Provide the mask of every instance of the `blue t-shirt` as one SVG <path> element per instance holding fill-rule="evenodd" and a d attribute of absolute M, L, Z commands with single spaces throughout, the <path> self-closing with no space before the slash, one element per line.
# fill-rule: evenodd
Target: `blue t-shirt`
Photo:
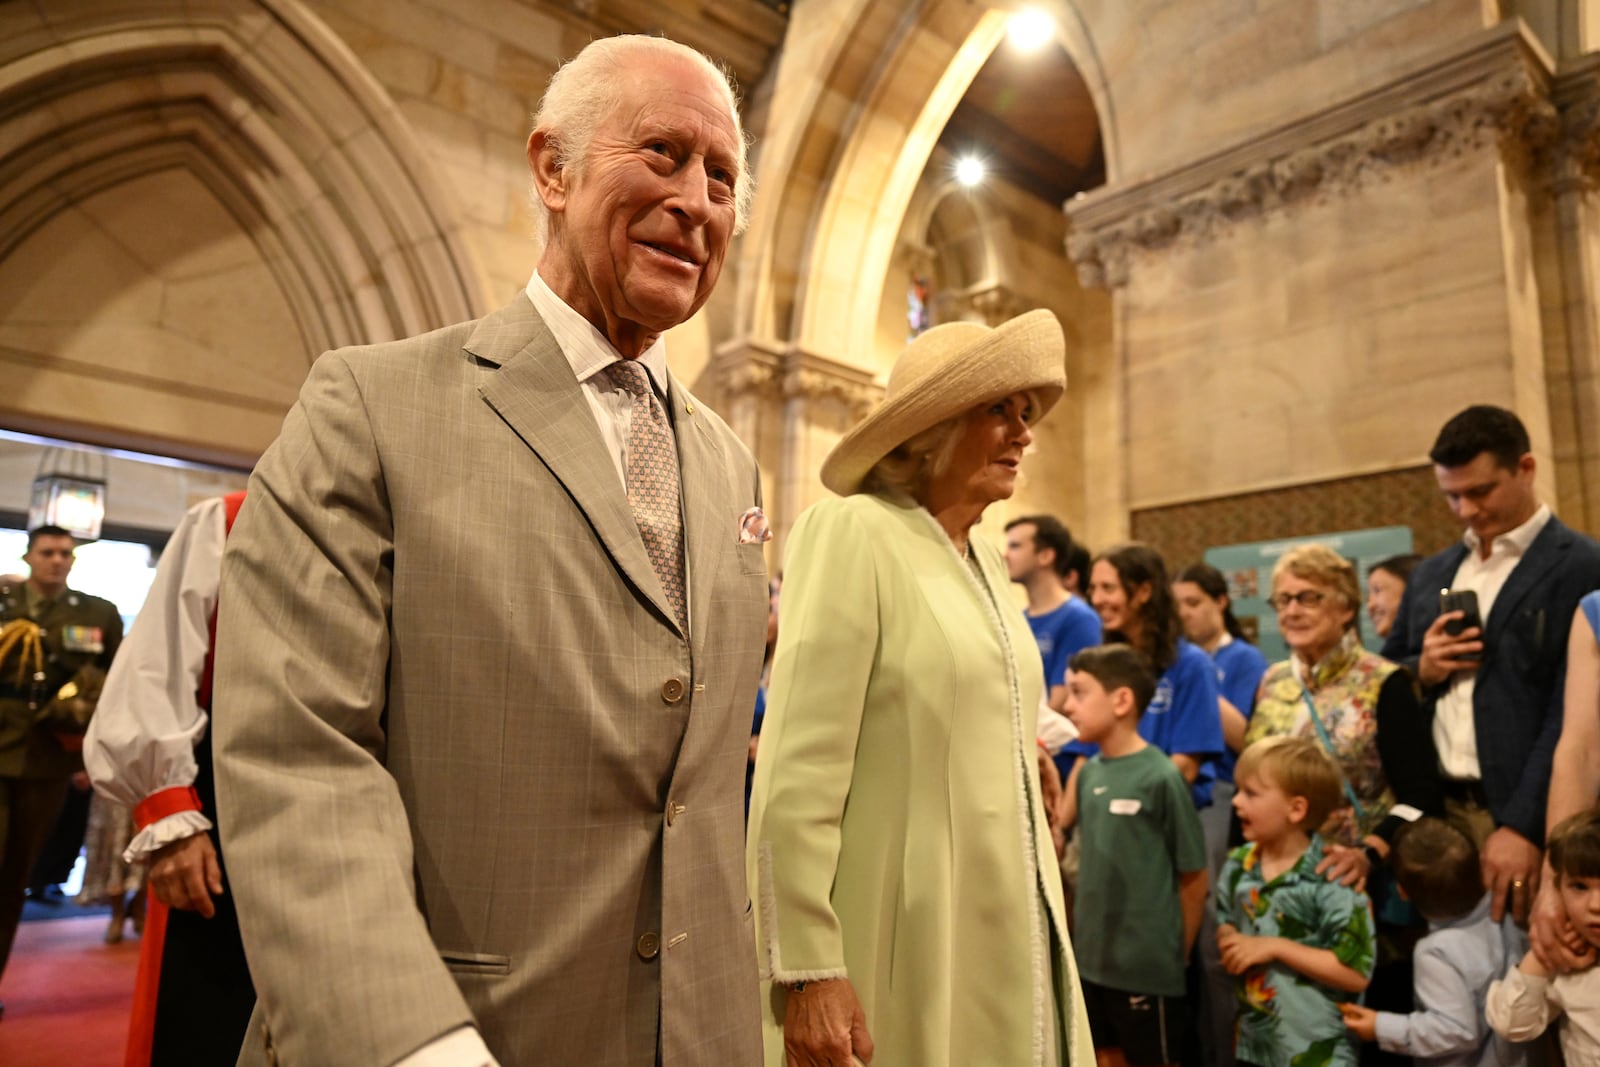
<path fill-rule="evenodd" d="M 1190 789 L 1196 808 L 1210 806 L 1217 761 L 1225 751 L 1218 699 L 1219 693 L 1216 666 L 1206 653 L 1185 639 L 1178 639 L 1176 660 L 1159 679 L 1155 695 L 1139 720 L 1138 733 L 1148 742 L 1167 754 L 1188 754 L 1200 761 L 1201 769 Z M 1064 752 L 1070 749 L 1075 756 L 1093 756 L 1099 747 L 1076 739 L 1063 748 Z"/>
<path fill-rule="evenodd" d="M 1081 649 L 1098 645 L 1102 639 L 1102 626 L 1098 614 L 1079 597 L 1074 595 L 1057 609 L 1039 616 L 1024 613 L 1035 638 L 1044 664 L 1045 692 L 1047 697 L 1051 687 L 1065 684 L 1067 666 L 1072 656 Z M 1062 748 L 1054 758 L 1064 783 L 1078 755 L 1069 747 Z"/>
<path fill-rule="evenodd" d="M 1220 695 L 1231 703 L 1248 720 L 1252 714 L 1254 701 L 1262 678 L 1267 668 L 1264 656 L 1253 644 L 1236 638 L 1217 650 L 1213 658 L 1217 672 Z M 1214 768 L 1217 780 L 1232 783 L 1237 754 L 1226 750 Z"/>
<path fill-rule="evenodd" d="M 1600 635 L 1600 589 L 1583 596 L 1580 602 L 1580 607 L 1596 635 Z"/>
<path fill-rule="evenodd" d="M 1079 597 L 1073 595 L 1057 609 L 1039 616 L 1028 614 L 1026 618 L 1036 640 L 1044 665 L 1044 676 L 1047 695 L 1050 687 L 1064 685 L 1067 665 L 1072 655 L 1084 648 L 1100 644 L 1102 631 L 1101 622 L 1096 612 Z"/>

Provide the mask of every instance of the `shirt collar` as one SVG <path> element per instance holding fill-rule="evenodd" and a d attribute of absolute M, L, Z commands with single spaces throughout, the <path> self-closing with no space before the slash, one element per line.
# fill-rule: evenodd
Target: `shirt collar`
<path fill-rule="evenodd" d="M 1429 920 L 1430 929 L 1435 931 L 1444 929 L 1469 926 L 1480 922 L 1489 916 L 1492 899 L 1492 895 L 1486 893 L 1472 910 L 1467 913 L 1449 920 Z"/>
<path fill-rule="evenodd" d="M 585 382 L 622 357 L 606 337 L 591 323 L 551 290 L 536 270 L 531 276 L 525 292 L 551 332 L 579 382 Z M 636 360 L 648 371 L 657 394 L 664 402 L 668 394 L 668 384 L 664 337 L 659 336 Z"/>
<path fill-rule="evenodd" d="M 1520 556 L 1525 553 L 1552 517 L 1552 512 L 1548 505 L 1541 503 L 1533 515 L 1521 525 L 1495 538 L 1495 545 L 1506 545 L 1513 555 Z M 1471 552 L 1478 553 L 1481 548 L 1481 541 L 1476 533 L 1469 528 L 1463 533 L 1463 540 Z"/>
<path fill-rule="evenodd" d="M 1320 833 L 1314 833 L 1310 835 L 1307 849 L 1296 863 L 1272 881 L 1278 882 L 1307 880 L 1322 881 L 1322 876 L 1316 873 L 1316 867 L 1322 860 L 1324 853 L 1324 843 Z M 1244 869 L 1248 871 L 1259 868 L 1261 856 L 1258 844 L 1251 842 L 1243 863 Z"/>

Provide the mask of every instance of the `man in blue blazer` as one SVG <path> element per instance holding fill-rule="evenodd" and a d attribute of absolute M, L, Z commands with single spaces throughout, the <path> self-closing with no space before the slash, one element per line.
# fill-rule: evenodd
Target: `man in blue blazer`
<path fill-rule="evenodd" d="M 1535 462 L 1525 427 L 1513 412 L 1482 404 L 1464 410 L 1445 424 L 1430 452 L 1438 484 L 1465 529 L 1463 541 L 1421 562 L 1412 576 L 1382 654 L 1410 669 L 1422 685 L 1425 711 L 1431 715 L 1449 815 L 1478 841 L 1496 920 L 1504 913 L 1508 896 L 1517 919 L 1525 919 L 1540 873 L 1546 802 L 1554 747 L 1560 731 L 1568 629 L 1580 597 L 1600 585 L 1600 544 L 1562 524 L 1535 491 Z M 1440 592 L 1447 589 L 1475 591 L 1484 625 L 1449 634 L 1447 626 L 1464 615 L 1459 611 L 1441 613 Z"/>

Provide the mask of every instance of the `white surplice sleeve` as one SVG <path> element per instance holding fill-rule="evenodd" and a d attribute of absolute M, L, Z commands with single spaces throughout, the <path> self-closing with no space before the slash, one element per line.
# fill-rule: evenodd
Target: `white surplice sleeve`
<path fill-rule="evenodd" d="M 84 762 L 96 790 L 131 809 L 162 789 L 192 787 L 197 772 L 193 749 L 207 728 L 208 719 L 196 697 L 210 646 L 210 624 L 215 608 L 226 529 L 224 500 L 212 497 L 189 510 L 168 541 L 146 601 L 118 651 L 84 741 Z M 212 823 L 197 810 L 182 810 L 141 828 L 124 854 L 131 863 L 172 842 L 208 830 Z"/>

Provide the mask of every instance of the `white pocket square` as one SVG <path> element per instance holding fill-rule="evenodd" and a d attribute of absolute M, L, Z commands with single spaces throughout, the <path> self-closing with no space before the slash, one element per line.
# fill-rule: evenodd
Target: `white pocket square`
<path fill-rule="evenodd" d="M 772 539 L 772 533 L 767 519 L 762 508 L 758 506 L 747 509 L 739 519 L 739 544 L 764 543 Z"/>

